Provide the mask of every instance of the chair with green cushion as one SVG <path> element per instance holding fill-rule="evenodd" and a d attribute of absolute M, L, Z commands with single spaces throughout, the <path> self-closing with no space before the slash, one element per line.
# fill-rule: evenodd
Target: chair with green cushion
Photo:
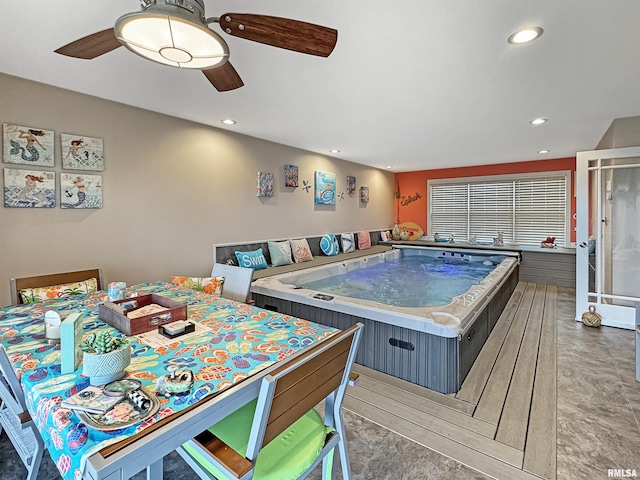
<path fill-rule="evenodd" d="M 323 479 L 332 478 L 334 449 L 338 448 L 344 480 L 351 478 L 341 407 L 363 326 L 356 325 L 316 344 L 309 350 L 287 361 L 263 379 L 258 397 L 180 447 L 178 452 L 202 479 L 285 480 L 304 478 L 319 464 L 323 462 Z M 324 400 L 324 420 L 313 407 Z"/>

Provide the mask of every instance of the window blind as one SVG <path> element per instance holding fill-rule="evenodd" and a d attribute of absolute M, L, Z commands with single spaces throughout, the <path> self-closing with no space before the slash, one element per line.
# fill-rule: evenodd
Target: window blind
<path fill-rule="evenodd" d="M 568 174 L 555 172 L 544 176 L 534 175 L 512 176 L 429 182 L 429 234 L 454 235 L 454 238 L 465 240 L 474 235 L 480 242 L 489 242 L 502 231 L 505 243 L 524 245 L 537 245 L 548 236 L 555 236 L 557 245 L 566 245 L 567 219 L 567 200 Z"/>

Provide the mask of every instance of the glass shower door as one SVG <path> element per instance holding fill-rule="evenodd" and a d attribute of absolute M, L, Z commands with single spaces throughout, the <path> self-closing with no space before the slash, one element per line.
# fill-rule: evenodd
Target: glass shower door
<path fill-rule="evenodd" d="M 576 319 L 580 320 L 582 314 L 592 305 L 603 316 L 603 325 L 634 329 L 634 309 L 636 302 L 640 302 L 640 148 L 634 147 L 578 153 L 577 162 L 577 254 Z"/>

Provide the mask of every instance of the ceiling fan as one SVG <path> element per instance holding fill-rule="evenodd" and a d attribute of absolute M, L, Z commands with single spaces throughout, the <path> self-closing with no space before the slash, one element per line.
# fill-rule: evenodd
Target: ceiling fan
<path fill-rule="evenodd" d="M 74 58 L 92 59 L 109 52 L 123 45 L 132 52 L 156 62 L 180 68 L 199 69 L 218 91 L 228 91 L 242 87 L 244 83 L 228 59 L 230 50 L 222 37 L 208 27 L 217 22 L 225 33 L 256 42 L 311 55 L 328 57 L 334 49 L 337 39 L 337 30 L 301 21 L 264 15 L 227 13 L 219 17 L 205 18 L 204 0 L 141 0 L 142 11 L 122 15 L 113 27 L 84 37 L 59 48 L 54 52 Z"/>

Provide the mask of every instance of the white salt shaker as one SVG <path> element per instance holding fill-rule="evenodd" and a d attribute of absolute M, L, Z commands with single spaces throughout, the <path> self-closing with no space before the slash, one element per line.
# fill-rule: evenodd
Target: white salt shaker
<path fill-rule="evenodd" d="M 46 312 L 44 317 L 45 321 L 45 336 L 48 344 L 55 344 L 60 343 L 61 329 L 61 318 L 59 314 L 55 311 L 50 310 Z"/>

